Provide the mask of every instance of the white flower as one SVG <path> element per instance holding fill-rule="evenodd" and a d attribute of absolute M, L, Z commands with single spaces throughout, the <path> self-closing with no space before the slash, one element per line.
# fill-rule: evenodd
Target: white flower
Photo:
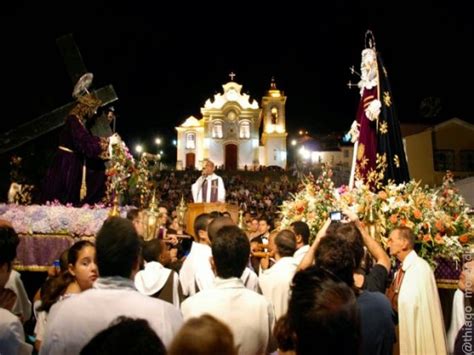
<path fill-rule="evenodd" d="M 356 190 L 357 189 L 363 188 L 362 187 L 364 184 L 363 180 L 357 180 L 355 183 Z"/>

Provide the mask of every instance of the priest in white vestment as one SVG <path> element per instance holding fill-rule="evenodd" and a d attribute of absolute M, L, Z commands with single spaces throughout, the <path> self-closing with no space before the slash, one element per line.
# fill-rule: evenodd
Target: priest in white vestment
<path fill-rule="evenodd" d="M 425 260 L 419 257 L 414 250 L 415 235 L 408 227 L 398 227 L 390 233 L 388 244 L 391 255 L 396 257 L 402 264 L 399 270 L 395 275 L 394 280 L 398 285 L 391 284 L 398 296 L 399 339 L 400 355 L 447 354 L 447 345 L 443 317 L 438 291 L 433 271 Z"/>
<path fill-rule="evenodd" d="M 210 202 L 225 202 L 225 196 L 226 192 L 222 178 L 214 173 L 215 166 L 213 162 L 206 159 L 204 163 L 202 174 L 191 187 L 193 199 L 195 203 Z"/>

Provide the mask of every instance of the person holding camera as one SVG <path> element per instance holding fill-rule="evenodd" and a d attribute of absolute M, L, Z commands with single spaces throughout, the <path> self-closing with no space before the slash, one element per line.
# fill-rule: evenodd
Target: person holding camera
<path fill-rule="evenodd" d="M 325 223 L 318 233 L 315 240 L 298 267 L 298 270 L 306 269 L 314 263 L 314 254 L 320 241 L 326 234 L 328 230 L 343 235 L 349 242 L 354 253 L 356 268 L 354 275 L 354 283 L 356 287 L 371 291 L 378 291 L 384 293 L 387 287 L 388 277 L 391 265 L 389 257 L 380 244 L 371 237 L 355 213 L 347 209 L 343 211 L 332 212 L 331 217 Z M 365 254 L 364 245 L 375 260 L 374 265 L 366 275 L 360 266 Z"/>

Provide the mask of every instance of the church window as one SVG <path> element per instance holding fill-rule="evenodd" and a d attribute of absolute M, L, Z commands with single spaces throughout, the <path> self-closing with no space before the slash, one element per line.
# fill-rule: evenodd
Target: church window
<path fill-rule="evenodd" d="M 278 109 L 276 107 L 272 107 L 271 110 L 271 123 L 275 125 L 278 123 Z"/>
<path fill-rule="evenodd" d="M 196 137 L 194 132 L 191 132 L 186 134 L 186 143 L 185 145 L 186 149 L 195 149 L 196 147 L 196 142 L 195 144 Z"/>
<path fill-rule="evenodd" d="M 212 125 L 212 130 L 211 132 L 212 138 L 221 138 L 223 137 L 222 122 L 220 121 L 214 121 Z"/>
<path fill-rule="evenodd" d="M 239 137 L 242 139 L 249 139 L 250 137 L 250 122 L 246 121 L 242 121 L 240 124 L 240 132 Z"/>

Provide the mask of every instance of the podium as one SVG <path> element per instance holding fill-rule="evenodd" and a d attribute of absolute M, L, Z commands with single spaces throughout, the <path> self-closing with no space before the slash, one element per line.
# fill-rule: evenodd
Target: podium
<path fill-rule="evenodd" d="M 223 212 L 229 212 L 233 221 L 237 224 L 238 222 L 238 214 L 239 210 L 238 205 L 219 202 L 209 203 L 190 203 L 186 206 L 188 207 L 185 217 L 186 229 L 187 233 L 191 235 L 196 238 L 194 234 L 194 221 L 197 216 L 203 213 L 210 213 L 214 211 Z"/>

